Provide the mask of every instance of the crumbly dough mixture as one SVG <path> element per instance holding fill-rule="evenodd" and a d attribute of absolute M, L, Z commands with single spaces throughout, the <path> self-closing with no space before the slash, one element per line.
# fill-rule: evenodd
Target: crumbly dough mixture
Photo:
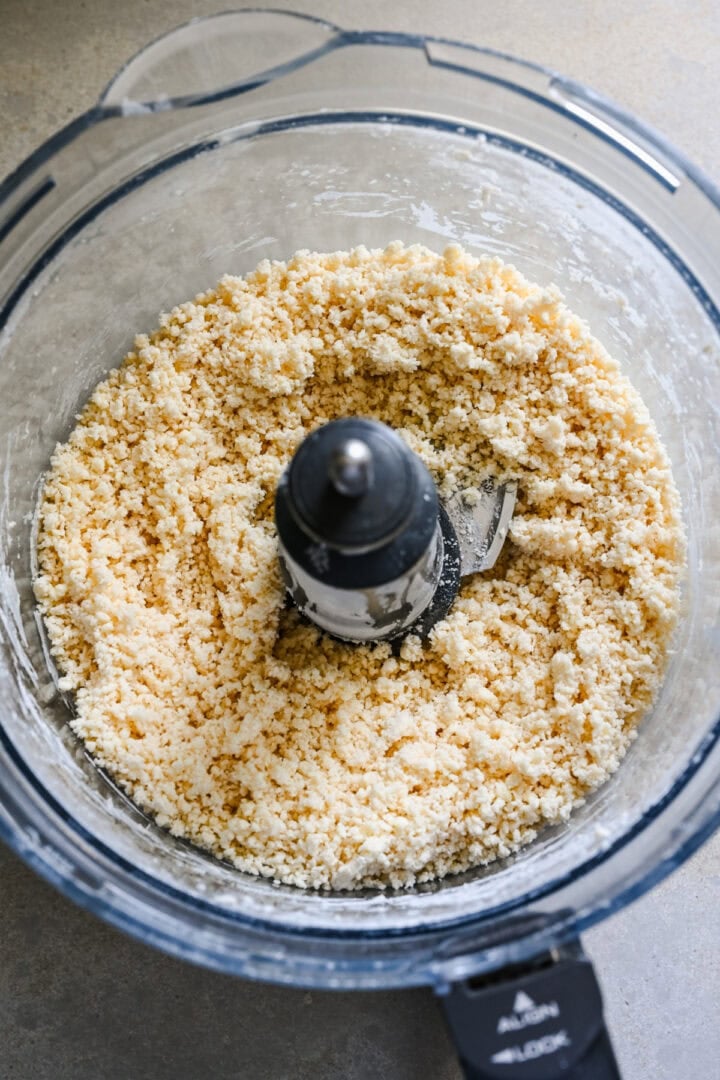
<path fill-rule="evenodd" d="M 684 546 L 677 494 L 666 456 L 643 403 L 615 362 L 552 288 L 540 288 L 497 259 L 476 259 L 454 245 L 442 254 L 394 243 L 385 250 L 298 254 L 287 263 L 266 261 L 245 278 L 225 277 L 216 289 L 174 309 L 95 391 L 68 442 L 55 450 L 41 508 L 36 592 L 66 689 L 75 692 L 74 728 L 96 758 L 159 823 L 248 871 L 304 887 L 407 886 L 505 856 L 533 838 L 544 823 L 564 821 L 582 798 L 615 770 L 659 685 L 678 608 Z M 395 427 L 427 464 L 445 494 L 492 470 L 519 479 L 519 498 L 509 540 L 495 569 L 465 580 L 452 612 L 425 643 L 409 638 L 396 658 L 387 644 L 364 647 L 338 643 L 303 622 L 286 606 L 277 561 L 272 499 L 279 477 L 302 437 L 325 421 L 351 413 L 376 417 Z"/>

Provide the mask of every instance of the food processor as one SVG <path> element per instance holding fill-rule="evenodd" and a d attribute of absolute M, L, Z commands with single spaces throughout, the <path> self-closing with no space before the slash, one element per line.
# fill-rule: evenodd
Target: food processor
<path fill-rule="evenodd" d="M 243 976 L 311 987 L 370 988 L 430 984 L 440 995 L 468 1077 L 616 1077 L 594 974 L 578 943 L 581 931 L 641 895 L 692 853 L 720 822 L 720 468 L 720 191 L 659 136 L 579 84 L 498 53 L 451 41 L 385 32 L 359 33 L 290 13 L 246 10 L 195 21 L 152 43 L 120 71 L 95 106 L 42 146 L 0 187 L 1 579 L 0 835 L 34 868 L 76 902 L 148 943 L 199 964 Z M 450 241 L 512 262 L 533 281 L 556 284 L 639 388 L 670 456 L 688 530 L 688 568 L 674 652 L 660 692 L 617 773 L 562 825 L 548 828 L 520 853 L 489 866 L 406 891 L 307 892 L 245 875 L 155 826 L 98 768 L 67 726 L 73 702 L 61 694 L 32 593 L 35 510 L 54 444 L 66 439 L 88 394 L 162 312 L 214 284 L 224 273 L 245 274 L 264 257 L 283 259 L 299 249 L 382 247 L 392 239 L 440 250 Z M 358 481 L 345 462 L 342 483 Z"/>

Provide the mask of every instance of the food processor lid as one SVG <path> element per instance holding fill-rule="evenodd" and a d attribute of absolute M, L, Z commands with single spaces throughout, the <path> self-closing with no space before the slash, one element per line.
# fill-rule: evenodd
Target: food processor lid
<path fill-rule="evenodd" d="M 354 32 L 290 13 L 245 11 L 195 21 L 156 41 L 123 68 L 95 107 L 43 146 L 0 186 L 0 349 L 11 339 L 45 273 L 52 273 L 75 238 L 162 176 L 230 147 L 338 125 L 381 125 L 384 132 L 421 132 L 434 139 L 457 137 L 458 163 L 481 146 L 519 156 L 621 219 L 659 253 L 717 332 L 720 277 L 713 253 L 720 244 L 720 191 L 667 142 L 601 97 L 544 69 L 462 43 L 404 34 Z M 687 756 L 670 777 L 655 778 L 652 759 L 645 768 L 656 794 L 641 814 L 609 792 L 603 795 L 614 830 L 597 832 L 580 859 L 569 856 L 561 834 L 550 834 L 523 860 L 406 895 L 346 896 L 304 895 L 257 880 L 233 888 L 210 867 L 201 874 L 180 842 L 162 835 L 100 777 L 102 794 L 79 795 L 75 811 L 64 795 L 82 776 L 82 753 L 67 749 L 66 776 L 52 765 L 50 738 L 64 738 L 44 720 L 57 701 L 42 671 L 32 610 L 26 610 L 28 556 L 16 539 L 8 543 L 3 575 L 2 627 L 7 660 L 0 678 L 5 715 L 0 715 L 0 834 L 36 869 L 74 899 L 130 932 L 174 953 L 216 968 L 252 976 L 326 986 L 437 985 L 528 956 L 592 923 L 643 892 L 687 857 L 720 822 L 720 723 L 708 722 L 702 737 L 688 740 Z M 31 514 L 36 469 L 2 524 L 5 531 Z M 699 683 L 713 674 L 696 652 L 689 650 L 686 673 Z M 188 877 L 183 887 L 151 845 L 155 842 Z M 688 635 L 713 625 L 708 607 L 702 618 L 688 616 Z M 127 838 L 129 820 L 143 836 L 143 862 Z M 351 54 L 365 75 L 359 88 L 348 84 Z M 692 597 L 709 603 L 715 589 L 694 582 Z M 506 890 L 502 875 L 523 879 L 522 896 Z M 101 806 L 123 808 L 109 810 L 107 829 L 93 826 Z M 6 410 L 26 425 L 22 401 L 10 401 Z M 429 226 L 450 240 L 454 229 L 434 218 Z M 11 709 L 29 721 L 12 729 L 6 720 Z M 703 543 L 713 523 L 697 518 Z M 411 58 L 423 66 L 409 78 L 405 67 Z"/>

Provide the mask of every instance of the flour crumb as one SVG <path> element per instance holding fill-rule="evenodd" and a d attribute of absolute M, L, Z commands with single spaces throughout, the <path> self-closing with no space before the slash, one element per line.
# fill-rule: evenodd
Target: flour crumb
<path fill-rule="evenodd" d="M 71 724 L 96 759 L 162 825 L 248 872 L 305 888 L 407 887 L 506 856 L 530 841 L 545 824 L 566 821 L 574 806 L 616 769 L 660 684 L 677 615 L 685 551 L 678 496 L 659 437 L 635 389 L 554 288 L 540 288 L 496 258 L 474 258 L 453 244 L 441 255 L 393 242 L 386 250 L 298 254 L 286 263 L 265 261 L 244 278 L 234 277 L 168 313 L 94 392 L 68 442 L 55 450 L 40 509 L 36 593 L 65 689 L 74 692 L 77 712 Z M 357 413 L 392 425 L 427 464 L 444 495 L 471 487 L 485 474 L 518 480 L 517 509 L 503 553 L 493 570 L 464 579 L 457 602 L 426 643 L 409 637 L 394 657 L 386 644 L 351 646 L 322 635 L 287 607 L 278 567 L 273 505 L 275 487 L 295 448 L 311 430 L 330 419 Z"/>

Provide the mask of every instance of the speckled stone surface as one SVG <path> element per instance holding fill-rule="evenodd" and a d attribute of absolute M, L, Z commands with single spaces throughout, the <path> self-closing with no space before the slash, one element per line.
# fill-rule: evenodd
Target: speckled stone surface
<path fill-rule="evenodd" d="M 430 991 L 352 994 L 309 993 L 248 983 L 183 965 L 128 939 L 79 910 L 37 878 L 4 848 L 0 848 L 0 1080 L 246 1080 L 458 1080 L 460 1073 Z M 392 6 L 383 0 L 305 0 L 296 8 L 357 28 L 409 29 L 470 40 L 547 64 L 606 93 L 662 131 L 717 179 L 720 174 L 720 125 L 717 109 L 720 62 L 720 6 L 713 0 L 573 0 L 520 0 L 502 5 L 483 0 L 397 0 Z M 684 868 L 630 908 L 588 933 L 584 939 L 604 986 L 608 1020 L 625 1080 L 714 1080 L 720 1076 L 720 836 L 716 836 Z M 91 105 L 119 65 L 151 38 L 191 17 L 229 8 L 233 3 L 195 0 L 0 0 L 0 175 L 6 174 L 46 137 Z"/>

